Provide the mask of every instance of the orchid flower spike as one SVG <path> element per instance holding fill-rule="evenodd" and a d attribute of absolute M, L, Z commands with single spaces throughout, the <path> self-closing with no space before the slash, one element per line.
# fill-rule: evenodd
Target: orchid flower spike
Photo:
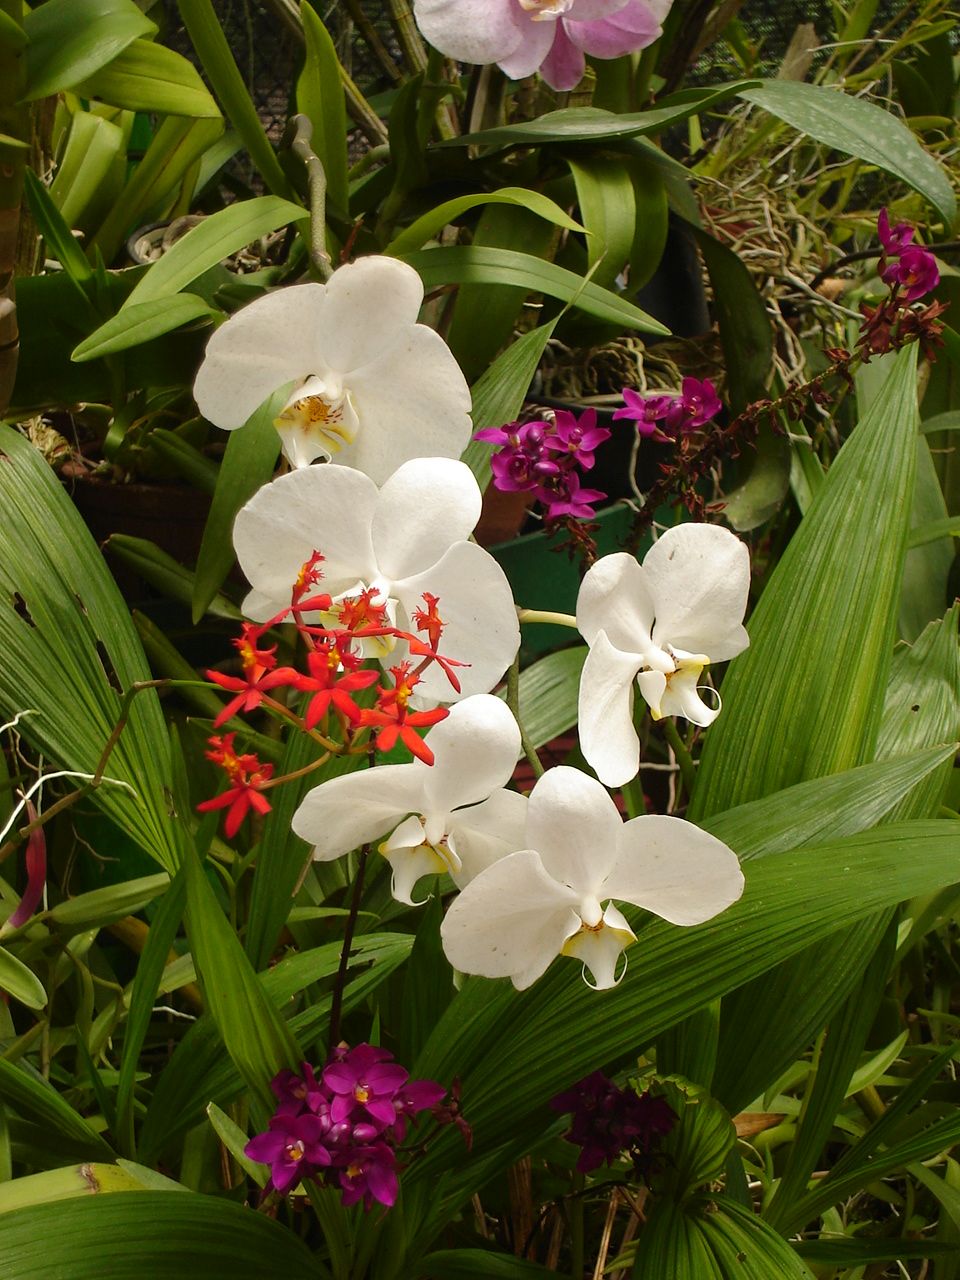
<path fill-rule="evenodd" d="M 539 71 L 546 82 L 557 91 L 573 89 L 585 73 L 585 54 L 609 60 L 647 47 L 659 37 L 672 0 L 482 0 L 414 0 L 414 18 L 423 35 L 440 52 L 459 61 L 483 64 L 496 62 L 507 76 L 517 81 Z"/>
<path fill-rule="evenodd" d="M 701 699 L 697 683 L 705 666 L 734 657 L 748 646 L 750 640 L 742 624 L 749 588 L 750 567 L 747 546 L 723 527 L 686 522 L 663 533 L 641 564 L 625 552 L 603 557 L 585 574 L 577 600 L 577 626 L 590 647 L 582 672 L 579 695 L 579 736 L 584 757 L 605 785 L 615 787 L 629 782 L 639 770 L 639 742 L 632 716 L 634 679 L 654 718 L 679 714 L 697 725 L 708 726 L 720 712 Z"/>
<path fill-rule="evenodd" d="M 419 760 L 407 764 L 379 766 L 330 779 L 308 793 L 293 818 L 293 831 L 314 846 L 314 859 L 325 861 L 336 859 L 351 850 L 388 836 L 379 847 L 393 869 L 392 892 L 397 900 L 414 906 L 412 890 L 422 876 L 448 873 L 461 888 L 493 862 L 522 846 L 527 799 L 505 788 L 514 770 L 521 747 L 519 727 L 504 701 L 490 694 L 480 694 L 465 699 L 452 708 L 448 717 L 431 730 L 428 739 L 436 761 L 431 767 Z"/>
<path fill-rule="evenodd" d="M 697 925 L 720 913 L 741 896 L 744 880 L 736 854 L 719 840 L 682 819 L 662 816 L 642 816 L 623 823 L 611 797 L 600 783 L 574 768 L 559 766 L 544 773 L 529 796 L 524 848 L 494 862 L 465 887 L 448 911 L 440 931 L 444 952 L 457 970 L 490 978 L 509 977 L 521 991 L 537 980 L 559 954 L 580 958 L 598 990 L 616 985 L 619 955 L 636 937 L 613 899 L 649 910 L 676 925 Z"/>
<path fill-rule="evenodd" d="M 229 319 L 211 337 L 193 391 L 202 415 L 227 431 L 241 427 L 268 397 L 290 384 L 289 399 L 275 423 L 292 466 L 303 467 L 320 457 L 354 467 L 381 483 L 400 465 L 415 456 L 459 457 L 470 436 L 470 392 L 456 361 L 439 334 L 416 321 L 424 293 L 419 275 L 410 267 L 392 258 L 371 256 L 337 269 L 327 284 L 311 283 L 278 289 L 251 303 Z"/>
<path fill-rule="evenodd" d="M 324 626 L 337 626 L 339 602 L 369 589 L 371 599 L 386 607 L 391 626 L 415 632 L 414 614 L 422 611 L 425 594 L 435 598 L 444 656 L 458 662 L 459 695 L 455 694 L 439 661 L 426 667 L 417 686 L 417 697 L 433 704 L 491 690 L 519 649 L 519 627 L 511 590 L 502 569 L 487 551 L 467 540 L 480 515 L 481 492 L 467 465 L 447 458 L 418 458 L 403 465 L 379 488 L 367 475 L 346 466 L 315 466 L 291 472 L 262 487 L 238 514 L 234 528 L 234 543 L 240 565 L 253 588 L 244 601 L 244 612 L 256 622 L 270 619 L 287 610 L 298 574 L 318 551 L 322 556 L 322 590 L 333 598 L 330 612 L 320 615 Z M 409 658 L 406 642 L 383 636 L 376 641 L 376 654 L 387 668 Z"/>

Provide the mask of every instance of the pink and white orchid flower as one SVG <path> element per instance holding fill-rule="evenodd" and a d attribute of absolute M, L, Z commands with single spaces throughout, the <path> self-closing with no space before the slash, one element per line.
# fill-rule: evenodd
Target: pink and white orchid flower
<path fill-rule="evenodd" d="M 708 706 L 699 695 L 698 680 L 707 664 L 730 659 L 747 647 L 750 640 L 742 624 L 749 589 L 750 567 L 747 546 L 723 527 L 688 522 L 667 530 L 647 553 L 642 565 L 625 552 L 601 558 L 584 576 L 577 602 L 577 626 L 590 647 L 581 675 L 579 698 L 579 736 L 584 757 L 606 786 L 624 786 L 639 770 L 639 742 L 632 716 L 634 679 L 655 719 L 677 714 L 702 727 L 711 724 L 720 708 Z"/>
<path fill-rule="evenodd" d="M 424 37 L 442 53 L 465 63 L 497 63 L 507 76 L 516 81 L 539 71 L 544 80 L 556 90 L 572 90 L 585 73 L 585 54 L 607 60 L 645 48 L 659 37 L 672 0 L 483 0 L 414 0 L 414 18 Z"/>
<path fill-rule="evenodd" d="M 465 665 L 456 667 L 461 692 L 455 693 L 439 663 L 430 663 L 417 686 L 417 697 L 432 705 L 491 690 L 519 650 L 519 627 L 511 590 L 502 569 L 490 554 L 467 539 L 480 516 L 481 494 L 472 472 L 462 463 L 448 458 L 418 458 L 403 465 L 379 488 L 367 475 L 346 466 L 314 466 L 289 473 L 262 487 L 238 514 L 234 528 L 234 543 L 240 565 L 253 588 L 244 601 L 244 612 L 256 622 L 272 619 L 290 606 L 292 584 L 315 551 L 322 554 L 319 590 L 333 597 L 333 616 L 322 618 L 322 625 L 336 625 L 337 602 L 371 589 L 397 628 L 415 633 L 414 613 L 423 607 L 425 592 L 436 598 L 442 624 L 441 651 L 444 657 Z M 405 642 L 377 641 L 375 655 L 391 666 L 408 658 Z"/>
<path fill-rule="evenodd" d="M 448 911 L 440 930 L 445 954 L 457 970 L 490 978 L 509 977 L 519 990 L 531 986 L 560 954 L 580 958 L 598 990 L 615 986 L 618 957 L 636 936 L 612 899 L 646 909 L 677 925 L 697 925 L 720 913 L 740 897 L 745 883 L 736 854 L 716 838 L 679 818 L 646 815 L 623 823 L 610 796 L 600 783 L 574 768 L 560 766 L 545 772 L 529 796 L 524 847 L 492 863 L 467 885 Z"/>
<path fill-rule="evenodd" d="M 228 431 L 242 426 L 268 397 L 285 385 L 293 384 L 286 404 L 276 422 L 286 456 L 294 467 L 304 467 L 320 456 L 356 468 L 380 483 L 404 462 L 416 456 L 460 457 L 471 431 L 469 389 L 453 355 L 437 332 L 416 322 L 424 294 L 419 274 L 393 258 L 370 256 L 338 269 L 326 284 L 311 283 L 279 289 L 252 302 L 226 321 L 211 337 L 193 389 L 198 406 L 205 418 Z"/>
<path fill-rule="evenodd" d="M 293 831 L 314 846 L 314 859 L 331 861 L 358 847 L 389 836 L 379 849 L 393 867 L 392 893 L 397 900 L 414 906 L 412 892 L 422 876 L 448 873 L 461 889 L 491 863 L 522 846 L 527 798 L 504 789 L 514 771 L 521 746 L 519 726 L 503 701 L 487 693 L 466 698 L 451 709 L 449 716 L 430 731 L 429 744 L 436 760 L 431 767 L 419 760 L 406 764 L 380 766 L 332 778 L 310 791 L 293 817 Z"/>

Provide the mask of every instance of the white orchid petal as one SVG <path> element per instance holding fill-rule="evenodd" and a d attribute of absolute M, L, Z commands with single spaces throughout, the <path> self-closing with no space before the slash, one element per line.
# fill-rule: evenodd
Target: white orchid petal
<path fill-rule="evenodd" d="M 599 928 L 582 928 L 564 944 L 563 954 L 580 959 L 592 975 L 594 988 L 602 991 L 618 984 L 617 970 L 619 957 L 636 937 L 625 918 L 617 908 L 610 904 L 603 913 Z"/>
<path fill-rule="evenodd" d="M 394 899 L 409 906 L 422 906 L 425 899 L 416 900 L 412 895 L 417 883 L 424 876 L 435 876 L 447 873 L 450 869 L 445 858 L 431 845 L 422 843 L 418 846 L 393 849 L 381 848 L 381 852 L 390 864 L 392 872 L 391 892 Z"/>
<path fill-rule="evenodd" d="M 326 286 L 326 304 L 316 336 L 316 360 L 319 369 L 329 369 L 345 375 L 383 357 L 384 351 L 396 344 L 402 332 L 416 324 L 423 295 L 423 287 L 418 272 L 398 259 L 380 256 L 368 256 L 336 269 Z"/>
<path fill-rule="evenodd" d="M 710 706 L 701 697 L 698 683 L 702 670 L 702 664 L 696 661 L 684 666 L 666 680 L 666 686 L 660 701 L 659 713 L 663 716 L 680 716 L 701 727 L 707 727 L 716 719 L 720 712 L 719 697 L 714 693 L 716 705 Z"/>
<path fill-rule="evenodd" d="M 695 925 L 711 919 L 740 898 L 744 885 L 744 878 L 736 854 L 718 839 L 682 819 L 652 815 L 635 818 L 623 825 L 615 863 L 608 872 L 601 894 L 648 910 L 677 925 Z"/>
<path fill-rule="evenodd" d="M 603 783 L 610 787 L 622 786 L 635 777 L 639 769 L 639 741 L 633 722 L 633 683 L 640 661 L 636 655 L 622 652 L 609 643 L 605 632 L 601 630 L 595 637 L 582 669 L 579 694 L 579 740 L 584 757 Z"/>
<path fill-rule="evenodd" d="M 481 65 L 497 62 L 512 51 L 522 39 L 524 16 L 515 9 L 514 0 L 484 0 L 480 5 L 474 0 L 414 0 L 414 16 L 421 33 L 437 50 L 459 61 Z"/>
<path fill-rule="evenodd" d="M 321 465 L 297 470 L 264 485 L 240 511 L 235 521 L 233 539 L 239 563 L 253 589 L 251 602 L 260 611 L 266 603 L 268 617 L 290 605 L 292 588 L 301 567 L 316 549 L 324 555 L 320 590 L 336 595 L 361 580 L 368 581 L 376 574 L 370 532 L 378 491 L 369 477 L 346 467 Z"/>
<path fill-rule="evenodd" d="M 455 882 L 461 889 L 489 866 L 525 846 L 525 827 L 528 804 L 528 798 L 516 792 L 499 789 L 480 804 L 456 811 L 450 815 L 451 831 L 460 860 L 460 867 L 451 871 Z"/>
<path fill-rule="evenodd" d="M 377 766 L 330 779 L 309 791 L 295 812 L 292 822 L 293 831 L 314 847 L 316 860 L 333 860 L 362 845 L 379 839 L 391 831 L 409 814 L 418 810 L 422 793 L 420 773 L 415 764 Z"/>
<path fill-rule="evenodd" d="M 616 553 L 601 558 L 589 569 L 581 584 L 577 602 L 577 626 L 587 643 L 592 645 L 598 632 L 603 629 L 612 644 L 623 652 L 643 655 L 652 645 L 651 634 L 655 613 L 654 601 L 647 584 L 644 571 L 633 557 L 625 553 Z"/>
<path fill-rule="evenodd" d="M 394 592 L 408 620 L 407 629 L 413 630 L 412 612 L 423 605 L 423 592 L 439 597 L 438 613 L 445 623 L 440 645 L 443 657 L 469 664 L 455 669 L 462 688 L 458 696 L 437 663 L 428 665 L 416 690 L 421 699 L 448 702 L 493 689 L 518 652 L 520 636 L 516 610 L 507 578 L 494 558 L 475 543 L 456 542 L 435 565 L 420 574 L 394 583 Z M 405 648 L 399 644 L 397 654 Z"/>
<path fill-rule="evenodd" d="M 727 529 L 713 525 L 686 522 L 667 530 L 648 552 L 642 566 L 657 608 L 653 642 L 707 655 L 712 663 L 729 659 L 748 647 L 749 639 L 742 623 L 748 596 L 750 576 L 749 554 L 746 545 Z"/>
<path fill-rule="evenodd" d="M 418 457 L 400 467 L 382 486 L 372 525 L 373 547 L 381 573 L 392 580 L 402 579 L 431 568 L 455 542 L 466 540 L 479 519 L 482 496 L 474 475 L 466 465 L 453 459 L 441 457 Z"/>
<path fill-rule="evenodd" d="M 195 380 L 194 395 L 202 415 L 220 428 L 233 429 L 242 426 L 256 410 L 275 391 L 288 382 L 298 381 L 317 371 L 312 367 L 315 335 L 325 303 L 324 285 L 307 284 L 276 290 L 247 305 L 219 327 L 208 342 L 205 357 Z"/>
<path fill-rule="evenodd" d="M 349 374 L 347 385 L 361 425 L 352 444 L 343 447 L 336 461 L 359 468 L 381 483 L 410 458 L 430 456 L 458 458 L 467 445 L 472 427 L 469 415 L 471 399 L 467 383 L 453 355 L 440 336 L 424 325 L 416 325 L 401 333 L 386 354 L 379 359 Z"/>
<path fill-rule="evenodd" d="M 444 953 L 457 970 L 490 978 L 510 977 L 518 989 L 524 989 L 542 975 L 562 949 L 566 939 L 579 929 L 581 920 L 574 909 L 578 895 L 554 880 L 546 871 L 538 853 L 526 848 L 499 860 L 469 883 L 452 904 L 440 928 Z"/>
<path fill-rule="evenodd" d="M 478 694 L 464 699 L 453 706 L 448 717 L 431 729 L 427 740 L 435 757 L 434 766 L 423 766 L 424 810 L 445 812 L 476 804 L 507 784 L 514 771 L 521 748 L 520 731 L 513 714 L 501 699 L 488 694 Z"/>
<path fill-rule="evenodd" d="M 579 900 L 589 896 L 600 896 L 598 890 L 614 861 L 622 821 L 610 796 L 601 784 L 580 770 L 565 766 L 557 766 L 547 771 L 537 782 L 530 794 L 526 827 L 528 844 L 539 851 L 545 869 L 554 879 L 576 891 Z"/>

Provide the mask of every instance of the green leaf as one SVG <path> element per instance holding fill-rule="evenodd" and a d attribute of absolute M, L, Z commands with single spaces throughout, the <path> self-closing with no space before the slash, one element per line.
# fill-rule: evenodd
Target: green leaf
<path fill-rule="evenodd" d="M 960 516 L 948 516 L 943 518 L 926 523 L 911 529 L 908 540 L 908 547 L 913 548 L 920 547 L 947 537 L 953 537 L 960 536 Z"/>
<path fill-rule="evenodd" d="M 121 715 L 121 699 L 117 692 L 151 676 L 125 604 L 91 536 L 61 485 L 28 440 L 8 427 L 0 425 L 0 500 L 7 522 L 4 555 L 0 564 L 0 642 L 5 660 L 0 666 L 0 712 L 5 720 L 27 707 L 37 712 L 22 721 L 20 731 L 46 758 L 68 769 L 92 775 Z M 132 699 L 125 727 L 108 759 L 105 776 L 126 785 L 105 782 L 91 793 L 92 800 L 142 848 L 169 870 L 176 862 L 177 850 L 168 807 L 170 760 L 167 737 L 156 691 L 149 688 Z"/>
<path fill-rule="evenodd" d="M 272 476 L 280 448 L 280 438 L 273 424 L 286 398 L 286 389 L 281 389 L 254 413 L 245 425 L 229 435 L 202 541 L 195 573 L 192 606 L 193 622 L 197 623 L 207 611 L 234 563 L 235 557 L 232 541 L 233 524 L 240 508 Z"/>
<path fill-rule="evenodd" d="M 520 675 L 519 690 L 519 702 L 522 722 L 527 738 L 536 749 L 570 730 L 577 720 L 580 673 L 588 650 L 586 646 L 578 645 L 548 655 L 527 667 Z"/>
<path fill-rule="evenodd" d="M 19 1178 L 0 1184 L 0 1215 L 38 1205 L 95 1195 L 144 1190 L 143 1184 L 134 1175 L 115 1165 L 91 1162 L 72 1167 L 59 1168 Z"/>
<path fill-rule="evenodd" d="M 262 1189 L 270 1176 L 265 1165 L 246 1157 L 244 1150 L 248 1139 L 246 1133 L 242 1130 L 215 1103 L 210 1103 L 207 1108 L 207 1114 L 211 1124 L 221 1141 L 229 1152 L 244 1171 Z"/>
<path fill-rule="evenodd" d="M 264 992 L 235 932 L 220 908 L 193 850 L 186 856 L 187 911 L 187 933 L 207 1003 L 231 1059 L 248 1085 L 271 1112 L 274 1107 L 269 1081 L 283 1068 L 297 1069 L 302 1058 L 293 1035 Z"/>
<path fill-rule="evenodd" d="M 525 333 L 501 353 L 472 387 L 472 419 L 475 429 L 501 425 L 516 420 L 556 323 L 556 320 Z M 470 441 L 461 458 L 473 472 L 482 490 L 486 488 L 491 476 L 490 457 L 494 447 L 481 441 Z"/>
<path fill-rule="evenodd" d="M 150 301 L 170 298 L 211 268 L 266 234 L 307 216 L 301 206 L 275 196 L 264 196 L 238 202 L 208 217 L 177 240 L 173 246 L 144 273 L 127 299 L 120 314 Z"/>
<path fill-rule="evenodd" d="M 633 180 L 630 171 L 618 157 L 593 155 L 574 158 L 567 155 L 567 161 L 574 179 L 581 215 L 589 235 L 587 241 L 588 266 L 594 269 L 591 278 L 596 284 L 605 288 L 611 288 L 630 258 L 635 236 L 637 211 Z"/>
<path fill-rule="evenodd" d="M 166 872 L 112 885 L 67 899 L 57 904 L 46 913 L 47 918 L 62 926 L 77 930 L 96 926 L 102 927 L 126 916 L 137 913 L 167 890 L 171 881 Z"/>
<path fill-rule="evenodd" d="M 111 1161 L 113 1154 L 107 1144 L 65 1100 L 54 1088 L 39 1076 L 0 1058 L 0 1099 L 6 1105 L 8 1118 L 18 1117 L 68 1140 L 78 1151 L 78 1155 L 95 1159 Z"/>
<path fill-rule="evenodd" d="M 132 0 L 48 0 L 25 15 L 23 25 L 28 39 L 26 100 L 38 99 L 74 86 L 114 59 L 137 38 L 156 33 L 157 27 L 146 17 Z"/>
<path fill-rule="evenodd" d="M 809 778 L 826 775 L 864 763 L 873 754 L 897 613 L 916 452 L 915 349 L 902 351 L 878 398 L 840 452 L 769 582 L 748 626 L 752 646 L 733 663 L 723 683 L 724 712 L 707 736 L 690 813 L 692 821 Z"/>
<path fill-rule="evenodd" d="M 4 991 L 27 1007 L 36 1010 L 44 1008 L 47 1003 L 46 991 L 36 974 L 6 949 L 0 947 L 0 990 Z"/>
<path fill-rule="evenodd" d="M 883 1239 L 844 1237 L 833 1238 L 822 1235 L 818 1239 L 795 1241 L 792 1246 L 800 1257 L 819 1266 L 833 1265 L 848 1268 L 859 1267 L 874 1262 L 944 1257 L 955 1255 L 956 1245 L 931 1240 L 892 1238 Z"/>
<path fill-rule="evenodd" d="M 154 426 L 150 429 L 149 448 L 157 453 L 194 487 L 211 495 L 215 491 L 219 467 L 186 438 L 173 431 Z"/>
<path fill-rule="evenodd" d="M 151 40 L 137 39 L 75 88 L 79 96 L 94 99 L 128 110 L 191 117 L 220 117 L 220 111 L 193 65 L 180 54 Z"/>
<path fill-rule="evenodd" d="M 105 544 L 110 553 L 135 570 L 138 575 L 169 597 L 190 604 L 195 587 L 195 575 L 171 556 L 149 540 L 121 534 L 112 534 Z M 207 611 L 211 616 L 235 620 L 242 616 L 240 610 L 224 596 L 217 594 L 209 603 Z"/>
<path fill-rule="evenodd" d="M 70 228 L 47 189 L 31 170 L 27 169 L 25 173 L 25 188 L 31 212 L 44 239 L 47 255 L 55 257 L 75 282 L 84 287 L 93 277 L 92 269 Z"/>
<path fill-rule="evenodd" d="M 76 111 L 71 119 L 65 145 L 56 173 L 49 189 L 51 201 L 59 210 L 65 227 L 89 229 L 103 213 L 104 199 L 110 201 L 122 186 L 126 143 L 124 131 L 113 122 L 89 112 Z"/>
<path fill-rule="evenodd" d="M 941 215 L 948 231 L 956 219 L 956 202 L 950 181 L 942 166 L 926 151 L 908 127 L 894 115 L 875 104 L 840 89 L 783 79 L 766 81 L 759 87 L 739 90 L 742 97 L 817 141 L 873 165 L 901 180 L 925 197 Z"/>
<path fill-rule="evenodd" d="M 164 1191 L 136 1191 L 121 1195 L 56 1202 L 24 1209 L 4 1221 L 4 1280 L 104 1280 L 142 1280 L 147 1275 L 153 1280 L 217 1280 L 227 1275 L 233 1280 L 264 1280 L 264 1276 L 281 1275 L 287 1280 L 319 1280 L 323 1273 L 298 1235 L 264 1216 L 222 1198 L 189 1193 L 174 1195 Z"/>
<path fill-rule="evenodd" d="M 419 218 L 395 237 L 383 251 L 387 255 L 400 256 L 420 248 L 448 224 L 456 221 L 465 213 L 477 207 L 493 204 L 513 205 L 524 208 L 554 225 L 581 232 L 585 229 L 553 201 L 539 192 L 519 187 L 504 187 L 496 191 L 459 197 L 437 206 Z"/>
<path fill-rule="evenodd" d="M 347 215 L 349 207 L 347 152 L 347 122 L 340 64 L 335 47 L 325 26 L 311 5 L 305 2 L 300 7 L 306 54 L 303 68 L 296 86 L 297 109 L 309 118 L 313 126 L 311 146 L 322 164 L 326 178 L 328 204 L 343 217 Z"/>
<path fill-rule="evenodd" d="M 555 264 L 515 251 L 472 245 L 436 248 L 403 254 L 401 258 L 417 270 L 428 289 L 454 284 L 481 283 L 507 285 L 557 298 L 574 306 L 597 318 L 625 328 L 664 335 L 669 332 L 665 327 L 623 297 L 606 290 Z"/>
<path fill-rule="evenodd" d="M 75 362 L 83 362 L 100 358 L 144 343 L 198 319 L 212 320 L 221 313 L 201 298 L 190 294 L 179 294 L 174 297 L 162 297 L 133 306 L 127 306 L 76 346 L 71 357 Z"/>
<path fill-rule="evenodd" d="M 523 124 L 501 126 L 458 137 L 439 144 L 443 146 L 484 145 L 509 146 L 586 141 L 597 142 L 660 133 L 677 123 L 710 108 L 761 82 L 744 80 L 706 89 L 687 90 L 673 95 L 654 109 L 643 112 L 617 114 L 591 107 L 568 108 L 547 113 Z"/>
<path fill-rule="evenodd" d="M 445 1081 L 457 1074 L 462 1078 L 464 1105 L 475 1131 L 475 1158 L 499 1151 L 505 1166 L 539 1141 L 547 1118 L 546 1100 L 597 1066 L 632 1058 L 660 1033 L 716 998 L 825 937 L 910 896 L 956 880 L 956 823 L 941 821 L 890 825 L 834 844 L 761 860 L 748 867 L 744 898 L 705 926 L 680 929 L 658 921 L 641 929 L 635 958 L 619 986 L 599 996 L 580 981 L 575 964 L 560 959 L 534 988 L 517 994 L 508 984 L 469 978 L 438 1024 L 411 1074 Z M 431 1223 L 440 1224 L 449 1205 L 459 1207 L 471 1184 L 471 1172 L 457 1168 L 463 1159 L 454 1136 L 443 1134 L 405 1175 L 407 1183 L 429 1182 L 434 1189 Z M 564 1053 L 546 1056 L 542 1048 L 562 1034 Z M 442 1187 L 435 1181 L 443 1170 L 449 1171 Z"/>
<path fill-rule="evenodd" d="M 446 1280 L 534 1280 L 548 1276 L 556 1276 L 557 1272 L 545 1268 L 536 1263 L 486 1249 L 450 1249 L 432 1253 L 421 1260 L 413 1274 L 417 1277 L 432 1278 L 441 1276 Z"/>

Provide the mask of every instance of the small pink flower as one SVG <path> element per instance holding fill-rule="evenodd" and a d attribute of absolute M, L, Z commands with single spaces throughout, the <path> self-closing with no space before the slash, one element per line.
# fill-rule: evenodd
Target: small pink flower
<path fill-rule="evenodd" d="M 657 39 L 673 0 L 482 0 L 414 0 L 414 17 L 425 38 L 445 55 L 467 63 L 496 63 L 511 79 L 522 79 L 537 71 L 556 90 L 571 90 L 584 75 L 585 54 L 608 60 L 647 47 Z"/>
<path fill-rule="evenodd" d="M 916 245 L 906 249 L 882 271 L 881 278 L 892 287 L 899 286 L 901 299 L 907 303 L 912 303 L 936 288 L 940 279 L 939 269 L 932 253 Z"/>

